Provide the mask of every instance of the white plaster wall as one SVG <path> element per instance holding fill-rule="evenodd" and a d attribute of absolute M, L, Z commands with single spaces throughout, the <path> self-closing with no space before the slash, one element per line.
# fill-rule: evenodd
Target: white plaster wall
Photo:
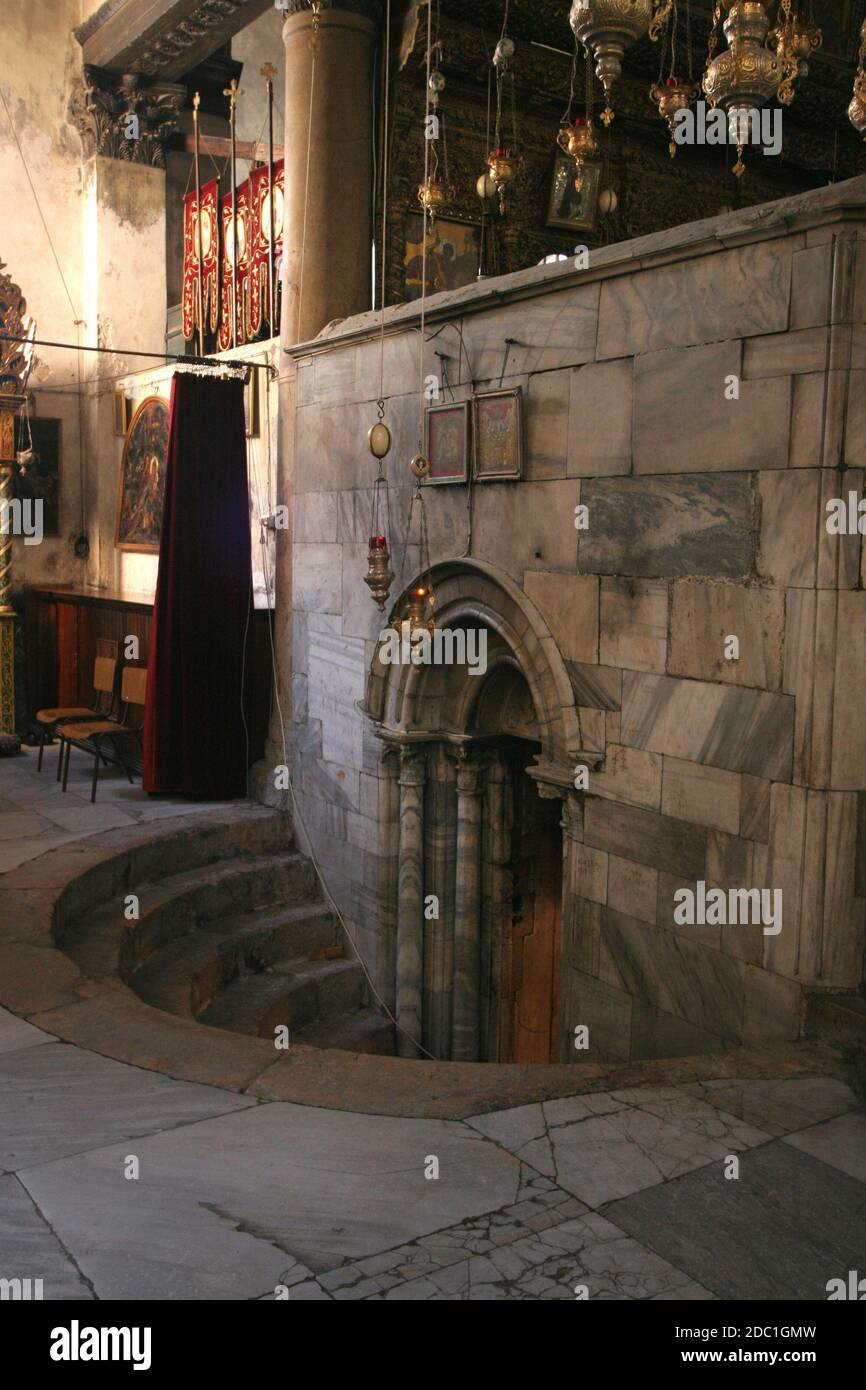
<path fill-rule="evenodd" d="M 75 341 L 75 318 L 83 313 L 84 256 L 81 229 L 84 201 L 81 141 L 67 114 L 73 80 L 80 71 L 80 49 L 70 30 L 80 21 L 81 0 L 7 0 L 3 7 L 3 94 L 70 292 L 67 297 L 5 109 L 0 105 L 0 187 L 3 191 L 2 242 L 0 253 L 10 275 L 21 287 L 42 339 Z M 83 566 L 72 558 L 69 539 L 77 531 L 80 512 L 78 418 L 76 354 L 42 347 L 30 384 L 37 394 L 37 414 L 61 419 L 62 485 L 60 537 L 32 547 L 16 542 L 14 559 L 16 588 L 24 576 L 33 581 L 73 577 Z"/>
<path fill-rule="evenodd" d="M 240 32 L 232 41 L 232 57 L 245 65 L 240 79 L 241 95 L 238 102 L 237 121 L 237 134 L 239 141 L 267 141 L 267 105 L 265 85 L 260 70 L 267 61 L 277 68 L 278 75 L 274 80 L 274 142 L 282 146 L 283 139 L 285 99 L 284 94 L 284 46 L 282 40 L 283 13 L 275 9 L 266 12 Z M 266 143 L 262 150 L 262 158 L 266 157 Z"/>

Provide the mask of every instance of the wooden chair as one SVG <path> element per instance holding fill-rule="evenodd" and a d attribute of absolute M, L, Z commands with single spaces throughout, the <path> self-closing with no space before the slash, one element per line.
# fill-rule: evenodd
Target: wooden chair
<path fill-rule="evenodd" d="M 40 726 L 40 738 L 37 768 L 41 773 L 46 736 L 51 731 L 52 736 L 59 725 L 84 719 L 107 719 L 113 711 L 117 663 L 117 644 L 113 642 L 114 655 L 97 655 L 94 665 L 93 687 L 96 694 L 96 699 L 93 707 L 63 707 L 42 709 L 37 712 L 36 720 Z M 58 759 L 57 780 L 60 780 L 62 760 L 62 740 L 60 754 Z"/>
<path fill-rule="evenodd" d="M 94 756 L 92 779 L 91 802 L 95 801 L 100 760 L 106 761 L 102 745 L 104 740 L 110 740 L 117 759 L 125 769 L 130 784 L 133 780 L 129 764 L 115 742 L 119 738 L 136 738 L 141 744 L 142 726 L 130 722 L 131 707 L 144 708 L 148 668 L 125 666 L 121 680 L 121 707 L 119 719 L 106 719 L 62 725 L 58 730 L 61 741 L 61 756 L 63 760 L 62 790 L 67 791 L 70 756 L 73 744 L 86 750 L 92 749 Z"/>

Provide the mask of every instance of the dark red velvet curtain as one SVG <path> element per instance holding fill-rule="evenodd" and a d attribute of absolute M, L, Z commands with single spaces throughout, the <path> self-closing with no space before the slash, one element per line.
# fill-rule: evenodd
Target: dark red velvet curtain
<path fill-rule="evenodd" d="M 151 637 L 144 726 L 143 787 L 148 792 L 181 794 L 190 798 L 227 799 L 246 795 L 246 742 L 242 714 L 245 636 L 252 602 L 249 505 L 246 463 L 243 381 L 179 371 L 172 381 L 164 506 L 157 588 Z"/>

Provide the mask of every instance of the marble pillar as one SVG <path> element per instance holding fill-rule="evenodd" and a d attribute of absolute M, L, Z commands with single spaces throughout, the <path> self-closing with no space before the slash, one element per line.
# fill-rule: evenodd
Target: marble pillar
<path fill-rule="evenodd" d="M 562 1062 L 581 1061 L 581 1054 L 575 1051 L 572 1040 L 574 1023 L 580 1021 L 564 1016 L 569 1007 L 570 992 L 565 986 L 565 977 L 572 968 L 579 968 L 582 973 L 595 974 L 597 968 L 596 943 L 586 934 L 592 930 L 591 923 L 582 918 L 578 910 L 580 869 L 577 846 L 583 842 L 584 828 L 583 799 L 569 794 L 563 799 L 561 824 L 563 835 L 562 910 L 560 973 L 560 1016 L 558 1030 L 558 1060 Z"/>
<path fill-rule="evenodd" d="M 480 922 L 482 791 L 483 786 L 481 765 L 478 760 L 460 760 L 457 771 L 457 849 L 454 930 L 454 980 L 451 1060 L 475 1061 L 480 1059 L 481 978 L 481 926 Z"/>
<path fill-rule="evenodd" d="M 400 1056 L 418 1056 L 418 1050 L 414 1043 L 420 1043 L 422 1038 L 424 847 L 424 793 L 426 777 L 426 753 L 411 746 L 402 750 L 399 776 L 400 804 L 396 978 L 396 1017 L 398 1025 L 397 1049 Z"/>
<path fill-rule="evenodd" d="M 482 833 L 481 988 L 480 1048 L 482 1060 L 495 1061 L 499 1059 L 501 1010 L 505 960 L 504 951 L 510 917 L 513 882 L 508 867 L 511 855 L 511 823 L 508 767 L 501 755 L 495 752 L 487 758 L 484 771 L 484 809 Z"/>
<path fill-rule="evenodd" d="M 317 14 L 293 0 L 282 31 L 285 48 L 285 199 L 283 253 L 282 344 L 310 341 L 331 320 L 356 314 L 371 307 L 371 252 L 373 236 L 372 173 L 374 54 L 378 38 L 380 6 L 373 0 L 336 0 Z"/>

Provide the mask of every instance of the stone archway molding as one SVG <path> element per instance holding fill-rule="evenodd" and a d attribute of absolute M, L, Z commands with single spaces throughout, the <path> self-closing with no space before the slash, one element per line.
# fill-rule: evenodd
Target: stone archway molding
<path fill-rule="evenodd" d="M 485 626 L 502 641 L 526 680 L 535 710 L 542 749 L 538 762 L 548 780 L 563 787 L 571 783 L 576 763 L 597 766 L 603 755 L 582 749 L 579 720 L 572 685 L 559 648 L 539 610 L 510 576 L 484 560 L 454 559 L 433 566 L 430 573 L 436 598 L 435 615 L 439 629 L 474 623 Z M 380 736 L 389 741 L 410 741 L 414 732 L 422 734 L 417 716 L 429 668 L 411 665 L 383 665 L 376 650 L 368 676 L 363 711 L 374 723 Z M 459 705 L 452 710 L 447 733 L 457 737 L 465 733 L 475 689 L 468 678 Z M 389 621 L 398 620 L 405 611 L 409 588 L 427 578 L 426 571 L 406 586 L 391 610 Z"/>

